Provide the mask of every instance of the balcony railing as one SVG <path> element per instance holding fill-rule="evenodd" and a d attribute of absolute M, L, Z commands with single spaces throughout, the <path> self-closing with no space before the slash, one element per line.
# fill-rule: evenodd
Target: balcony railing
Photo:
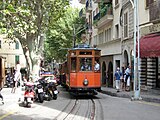
<path fill-rule="evenodd" d="M 93 24 L 96 29 L 97 28 L 98 28 L 109 22 L 113 20 L 113 10 L 112 5 L 108 5 L 106 6 L 99 10 L 101 11 L 95 16 L 94 15 L 93 21 L 94 19 Z"/>
<path fill-rule="evenodd" d="M 85 18 L 86 17 L 86 13 L 84 8 L 83 7 L 79 13 L 79 17 Z"/>
<path fill-rule="evenodd" d="M 87 0 L 79 0 L 79 3 L 84 4 L 85 4 L 85 1 Z"/>
<path fill-rule="evenodd" d="M 89 0 L 87 0 L 86 3 L 86 12 L 91 12 L 92 10 L 92 2 L 90 1 L 89 3 Z"/>
<path fill-rule="evenodd" d="M 96 14 L 93 19 L 93 24 L 94 28 L 95 28 L 99 27 L 97 25 L 98 20 L 100 20 L 100 12 Z"/>
<path fill-rule="evenodd" d="M 150 20 L 151 22 L 155 22 L 160 21 L 160 0 L 158 0 L 153 3 L 149 5 L 149 10 Z"/>

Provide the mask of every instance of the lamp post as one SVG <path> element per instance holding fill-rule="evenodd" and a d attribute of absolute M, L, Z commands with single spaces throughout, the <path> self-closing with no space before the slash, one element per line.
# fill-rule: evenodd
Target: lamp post
<path fill-rule="evenodd" d="M 133 6 L 134 10 L 134 97 L 133 95 L 132 100 L 139 100 L 141 99 L 140 94 L 140 56 L 139 41 L 139 24 L 138 9 L 138 0 L 134 0 L 134 4 L 133 2 L 131 2 L 134 7 Z M 136 50 L 137 50 L 137 54 L 136 55 Z M 136 48 L 137 45 L 137 49 Z"/>

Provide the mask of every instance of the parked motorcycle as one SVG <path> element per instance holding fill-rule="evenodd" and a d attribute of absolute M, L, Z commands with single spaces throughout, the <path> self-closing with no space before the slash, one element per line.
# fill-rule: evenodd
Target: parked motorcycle
<path fill-rule="evenodd" d="M 44 96 L 43 85 L 42 87 L 43 82 L 40 78 L 39 80 L 35 81 L 35 88 L 34 89 L 36 94 L 35 95 L 35 99 L 39 101 L 41 103 L 45 102 L 44 101 Z"/>
<path fill-rule="evenodd" d="M 33 103 L 35 95 L 34 90 L 34 84 L 30 82 L 27 82 L 25 85 L 24 99 L 24 106 L 27 107 L 31 107 L 32 102 Z"/>
<path fill-rule="evenodd" d="M 7 75 L 6 76 L 6 84 L 5 84 L 8 88 L 12 88 L 13 84 L 13 79 L 9 74 Z"/>
<path fill-rule="evenodd" d="M 52 79 L 52 77 L 47 77 L 45 80 L 45 88 L 44 86 L 45 90 L 44 88 L 45 94 L 45 98 L 48 100 L 55 99 L 56 101 L 58 93 L 57 87 L 57 83 L 55 79 Z"/>

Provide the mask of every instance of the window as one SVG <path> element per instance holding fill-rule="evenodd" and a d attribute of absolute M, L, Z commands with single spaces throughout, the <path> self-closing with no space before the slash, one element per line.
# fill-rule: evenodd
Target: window
<path fill-rule="evenodd" d="M 15 63 L 16 65 L 17 61 L 21 61 L 19 60 L 19 56 L 17 54 L 15 57 Z"/>
<path fill-rule="evenodd" d="M 100 72 L 100 64 L 99 60 L 100 58 L 99 57 L 95 57 L 95 59 L 94 64 L 95 62 L 94 67 L 94 71 L 96 72 Z"/>
<path fill-rule="evenodd" d="M 108 34 L 106 29 L 105 31 L 105 40 L 107 43 L 108 40 L 108 36 L 107 38 Z"/>
<path fill-rule="evenodd" d="M 127 11 L 124 15 L 124 38 L 128 37 L 128 13 Z"/>
<path fill-rule="evenodd" d="M 19 49 L 19 42 L 17 40 L 15 44 L 15 49 Z"/>
<path fill-rule="evenodd" d="M 119 25 L 117 25 L 119 24 L 115 25 L 115 38 L 119 38 Z"/>
<path fill-rule="evenodd" d="M 146 0 L 146 8 L 148 8 L 150 4 L 151 4 L 155 1 L 153 0 Z"/>
<path fill-rule="evenodd" d="M 120 0 L 115 0 L 115 6 L 118 5 L 119 1 Z"/>
<path fill-rule="evenodd" d="M 111 28 L 109 28 L 108 31 L 108 40 L 111 40 Z"/>
<path fill-rule="evenodd" d="M 92 52 L 89 52 L 83 51 L 78 54 L 82 55 L 92 55 Z"/>
<path fill-rule="evenodd" d="M 80 58 L 80 71 L 92 71 L 92 58 Z"/>

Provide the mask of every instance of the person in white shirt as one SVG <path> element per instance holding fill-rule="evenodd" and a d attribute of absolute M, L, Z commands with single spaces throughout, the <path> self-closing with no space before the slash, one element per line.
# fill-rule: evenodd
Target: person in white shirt
<path fill-rule="evenodd" d="M 96 61 L 95 60 L 95 65 L 94 69 L 95 71 L 99 71 L 100 70 L 100 66 L 98 62 Z"/>
<path fill-rule="evenodd" d="M 15 73 L 13 82 L 15 83 L 13 83 L 14 85 L 12 89 L 11 93 L 15 93 L 15 91 L 18 85 L 18 81 L 19 83 L 21 79 L 21 72 L 20 71 L 21 67 L 19 61 L 17 61 L 17 63 L 15 67 Z"/>

